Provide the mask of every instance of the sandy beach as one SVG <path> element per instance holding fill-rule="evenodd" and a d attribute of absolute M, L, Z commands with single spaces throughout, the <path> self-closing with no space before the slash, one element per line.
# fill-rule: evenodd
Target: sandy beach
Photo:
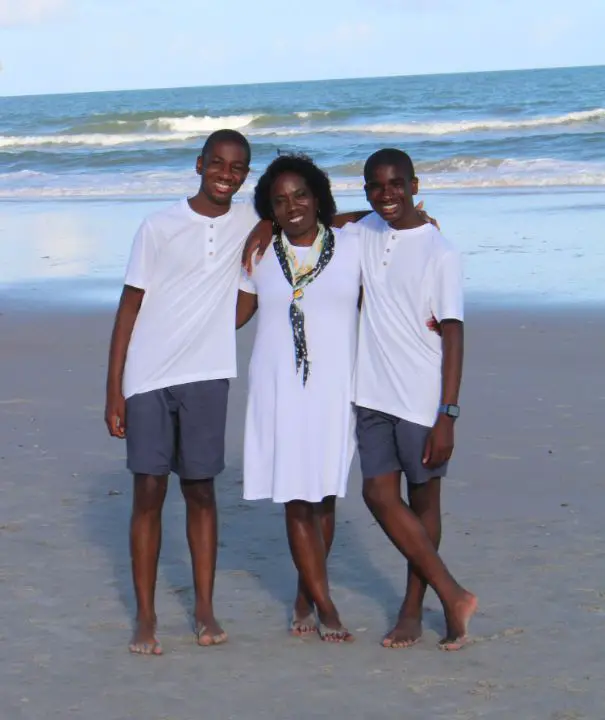
<path fill-rule="evenodd" d="M 239 335 L 240 377 L 231 387 L 227 469 L 217 482 L 222 528 L 215 607 L 231 638 L 226 647 L 198 649 L 189 628 L 192 592 L 184 530 L 184 507 L 175 481 L 166 504 L 158 599 L 163 658 L 132 657 L 126 651 L 133 608 L 127 538 L 132 486 L 124 465 L 125 445 L 108 437 L 103 424 L 105 359 L 111 322 L 110 312 L 35 311 L 3 300 L 1 319 L 0 425 L 2 482 L 0 486 L 0 691 L 2 720 L 41 719 L 136 720 L 362 718 L 576 720 L 605 718 L 605 693 L 601 682 L 605 618 L 602 421 L 605 393 L 602 376 L 605 338 L 602 312 L 597 309 L 470 310 L 467 325 L 467 361 L 455 460 L 444 490 L 445 527 L 444 556 L 457 576 L 479 596 L 480 610 L 472 625 L 473 644 L 458 654 L 444 654 L 435 647 L 444 625 L 434 595 L 427 596 L 426 631 L 422 644 L 410 650 L 386 651 L 378 643 L 398 608 L 406 569 L 362 504 L 356 463 L 347 500 L 340 504 L 336 543 L 330 565 L 334 594 L 346 622 L 357 638 L 355 645 L 335 646 L 290 638 L 285 631 L 295 582 L 279 506 L 241 501 L 241 450 L 246 367 L 252 328 Z"/>

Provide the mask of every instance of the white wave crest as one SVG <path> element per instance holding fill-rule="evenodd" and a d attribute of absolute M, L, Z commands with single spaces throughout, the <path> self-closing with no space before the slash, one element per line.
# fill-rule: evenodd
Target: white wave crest
<path fill-rule="evenodd" d="M 10 136 L 0 135 L 0 148 L 24 148 L 58 146 L 90 146 L 105 147 L 131 145 L 143 145 L 149 143 L 172 143 L 185 142 L 211 133 L 218 129 L 243 129 L 260 116 L 250 115 L 239 115 L 241 116 L 203 117 L 190 116 L 182 118 L 158 118 L 145 121 L 145 125 L 150 132 L 112 133 L 76 133 L 52 135 Z M 126 121 L 116 121 L 122 124 Z"/>
<path fill-rule="evenodd" d="M 575 112 L 557 116 L 544 116 L 533 118 L 514 120 L 474 120 L 454 122 L 422 123 L 387 123 L 359 126 L 362 131 L 375 133 L 396 134 L 441 135 L 483 131 L 521 130 L 528 129 L 575 125 L 601 121 L 605 122 L 605 109 L 600 108 L 592 110 Z"/>
<path fill-rule="evenodd" d="M 197 116 L 191 115 L 180 118 L 176 118 L 162 117 L 146 121 L 147 126 L 155 129 L 166 130 L 190 135 L 205 134 L 221 129 L 230 129 L 237 130 L 245 128 L 261 116 L 249 114 L 247 115 L 238 115 L 214 117 L 210 116 Z"/>
<path fill-rule="evenodd" d="M 591 123 L 602 123 L 605 127 L 605 107 L 592 110 L 574 112 L 557 116 L 543 116 L 534 118 L 511 120 L 480 119 L 454 122 L 438 122 L 434 123 L 418 122 L 328 125 L 321 127 L 315 127 L 311 130 L 307 128 L 271 128 L 253 129 L 249 134 L 264 136 L 294 136 L 313 133 L 341 133 L 434 136 L 451 135 L 475 132 L 506 131 L 520 131 L 532 129 L 580 126 Z"/>
<path fill-rule="evenodd" d="M 181 133 L 162 134 L 140 133 L 110 134 L 95 133 L 93 134 L 73 134 L 26 136 L 0 136 L 0 148 L 24 148 L 58 146 L 89 146 L 106 147 L 128 145 L 138 145 L 148 143 L 183 142 L 188 140 L 196 135 Z"/>
<path fill-rule="evenodd" d="M 331 111 L 300 111 L 295 113 L 296 116 L 302 119 L 307 119 L 313 117 L 324 117 L 329 115 Z"/>
<path fill-rule="evenodd" d="M 335 133 L 432 136 L 442 136 L 478 132 L 503 131 L 512 132 L 530 129 L 565 127 L 576 128 L 596 122 L 605 129 L 605 108 L 592 109 L 558 116 L 513 120 L 473 120 L 454 122 L 418 123 L 414 122 L 398 123 L 320 125 L 312 128 L 304 127 L 254 127 L 253 123 L 265 116 L 251 114 L 214 117 L 192 115 L 181 118 L 162 117 L 146 120 L 144 124 L 148 132 L 102 133 L 67 133 L 56 135 L 0 135 L 0 148 L 27 148 L 61 146 L 92 146 L 103 147 L 187 142 L 223 128 L 244 130 L 250 137 L 278 137 Z M 303 119 L 316 115 L 315 110 L 294 113 Z"/>
<path fill-rule="evenodd" d="M 418 166 L 422 189 L 462 189 L 572 187 L 605 187 L 605 162 L 586 163 L 548 159 L 523 160 L 510 158 L 505 160 L 489 159 L 480 163 L 443 161 L 435 164 L 435 172 Z M 59 175 L 48 173 L 24 170 L 16 172 L 0 173 L 0 199 L 71 198 L 169 198 L 182 196 L 190 191 L 192 178 L 190 171 L 146 171 L 105 174 L 100 178 L 94 175 L 71 173 Z M 360 176 L 346 176 L 332 173 L 332 187 L 335 194 L 362 193 L 362 181 Z M 245 196 L 252 192 L 256 181 L 254 177 L 249 179 L 241 192 Z"/>

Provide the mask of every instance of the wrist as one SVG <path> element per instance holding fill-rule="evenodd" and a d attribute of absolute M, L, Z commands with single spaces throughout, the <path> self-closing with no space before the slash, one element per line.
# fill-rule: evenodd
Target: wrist
<path fill-rule="evenodd" d="M 445 418 L 453 422 L 460 416 L 460 406 L 456 404 L 450 403 L 444 403 L 439 406 L 438 411 L 438 419 Z"/>
<path fill-rule="evenodd" d="M 117 396 L 122 396 L 122 384 L 120 380 L 116 380 L 114 381 L 108 381 L 106 389 L 106 394 L 108 398 L 113 398 Z"/>

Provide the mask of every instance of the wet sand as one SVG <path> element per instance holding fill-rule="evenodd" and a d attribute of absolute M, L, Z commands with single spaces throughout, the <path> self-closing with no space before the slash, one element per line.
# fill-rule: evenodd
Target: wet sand
<path fill-rule="evenodd" d="M 556 720 L 605 717 L 602 681 L 605 604 L 603 506 L 604 455 L 603 444 L 605 329 L 602 310 L 470 310 L 467 326 L 467 361 L 455 459 L 444 492 L 444 555 L 455 575 L 479 596 L 480 610 L 471 627 L 474 643 L 460 653 L 444 654 L 435 647 L 444 627 L 435 595 L 427 596 L 426 631 L 422 643 L 410 650 L 386 651 L 378 644 L 397 611 L 405 581 L 405 567 L 361 503 L 359 472 L 355 464 L 348 498 L 340 504 L 336 541 L 330 566 L 335 599 L 357 642 L 343 647 L 291 638 L 285 633 L 295 584 L 279 506 L 241 501 L 241 456 L 246 360 L 250 351 L 251 329 L 240 334 L 240 379 L 231 386 L 227 469 L 217 482 L 222 526 L 216 594 L 217 613 L 232 638 L 223 648 L 198 649 L 189 628 L 192 592 L 184 525 L 184 508 L 175 481 L 166 503 L 158 599 L 163 658 L 132 657 L 126 651 L 133 608 L 127 538 L 132 486 L 124 465 L 125 445 L 107 436 L 103 423 L 105 361 L 111 318 L 107 313 L 32 312 L 4 303 L 0 320 L 0 469 L 0 691 L 2 720 L 40 719 L 137 720 L 358 718 Z"/>

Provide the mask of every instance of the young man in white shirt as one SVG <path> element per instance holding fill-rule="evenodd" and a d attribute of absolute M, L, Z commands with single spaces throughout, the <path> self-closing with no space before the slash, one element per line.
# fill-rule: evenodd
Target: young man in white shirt
<path fill-rule="evenodd" d="M 374 212 L 357 225 L 362 235 L 362 268 L 364 293 L 360 329 L 356 385 L 357 426 L 365 502 L 391 541 L 408 560 L 408 585 L 397 623 L 383 640 L 384 647 L 397 648 L 414 645 L 422 635 L 422 608 L 427 582 L 435 589 L 443 604 L 447 623 L 447 634 L 440 644 L 443 649 L 457 650 L 465 643 L 468 622 L 476 609 L 477 599 L 454 580 L 437 553 L 441 535 L 440 485 L 454 447 L 454 422 L 459 413 L 458 401 L 463 359 L 463 306 L 461 257 L 434 225 L 421 220 L 412 200 L 419 186 L 410 157 L 397 149 L 384 149 L 368 158 L 364 170 L 366 196 Z M 401 498 L 401 473 L 407 477 L 409 507 Z M 434 316 L 440 324 L 440 334 L 433 333 L 425 320 Z"/>
<path fill-rule="evenodd" d="M 199 645 L 221 644 L 227 637 L 215 618 L 212 602 L 217 550 L 217 516 L 213 478 L 224 469 L 224 440 L 229 379 L 236 375 L 235 313 L 243 242 L 258 220 L 251 204 L 232 204 L 232 199 L 248 176 L 251 151 L 247 140 L 234 130 L 220 130 L 208 137 L 195 167 L 202 180 L 197 194 L 145 218 L 135 238 L 111 340 L 107 385 L 106 422 L 111 436 L 127 439 L 127 464 L 134 476 L 134 494 L 130 536 L 133 578 L 137 605 L 136 625 L 129 649 L 132 653 L 160 655 L 162 650 L 156 636 L 155 588 L 161 540 L 161 514 L 171 470 L 179 475 L 187 513 L 187 536 L 191 553 L 195 594 L 195 631 Z"/>

